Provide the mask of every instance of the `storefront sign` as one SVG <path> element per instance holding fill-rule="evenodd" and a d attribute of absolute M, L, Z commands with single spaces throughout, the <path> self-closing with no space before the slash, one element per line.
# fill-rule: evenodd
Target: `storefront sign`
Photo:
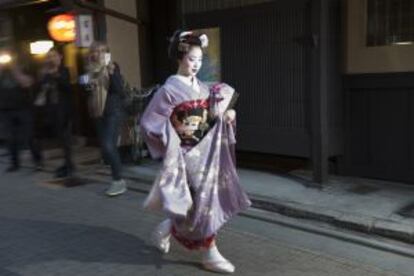
<path fill-rule="evenodd" d="M 90 15 L 78 15 L 76 18 L 76 45 L 79 47 L 90 47 L 94 40 L 93 29 L 93 23 L 92 16 Z"/>

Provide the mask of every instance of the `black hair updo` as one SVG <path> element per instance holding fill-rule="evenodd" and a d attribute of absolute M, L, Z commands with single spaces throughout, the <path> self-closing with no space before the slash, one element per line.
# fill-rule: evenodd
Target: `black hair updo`
<path fill-rule="evenodd" d="M 170 40 L 168 51 L 168 55 L 170 59 L 177 60 L 181 60 L 189 52 L 192 47 L 197 46 L 203 49 L 203 42 L 200 38 L 202 34 L 197 34 L 193 32 L 189 32 L 181 30 L 176 30 Z"/>

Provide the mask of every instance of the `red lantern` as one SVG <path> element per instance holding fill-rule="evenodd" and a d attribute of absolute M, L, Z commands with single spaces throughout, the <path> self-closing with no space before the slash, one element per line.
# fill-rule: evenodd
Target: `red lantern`
<path fill-rule="evenodd" d="M 52 39 L 59 42 L 71 42 L 75 40 L 76 36 L 75 23 L 75 19 L 73 15 L 69 14 L 62 14 L 53 17 L 49 20 L 48 25 L 48 31 Z"/>

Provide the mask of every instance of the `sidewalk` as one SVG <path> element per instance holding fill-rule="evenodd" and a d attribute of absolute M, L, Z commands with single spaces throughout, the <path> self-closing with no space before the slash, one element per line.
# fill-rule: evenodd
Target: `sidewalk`
<path fill-rule="evenodd" d="M 238 170 L 242 185 L 248 193 L 253 203 L 254 207 L 290 216 L 322 222 L 341 228 L 354 230 L 373 235 L 410 243 L 414 243 L 414 210 L 411 210 L 411 218 L 407 215 L 401 215 L 407 206 L 414 208 L 414 187 L 407 184 L 396 183 L 378 180 L 349 177 L 331 176 L 328 182 L 321 187 L 311 182 L 311 173 L 304 171 L 294 171 L 287 175 L 274 174 L 262 171 L 238 168 Z M 145 159 L 141 165 L 125 166 L 125 177 L 131 180 L 128 184 L 130 188 L 142 191 L 148 191 L 158 171 L 160 163 Z M 98 148 L 84 147 L 75 148 L 74 158 L 81 175 L 97 172 L 106 176 L 110 174 L 109 168 L 104 168 L 99 164 L 100 154 Z M 50 151 L 46 160 L 47 168 L 51 171 L 59 165 L 59 153 Z M 30 160 L 25 159 L 30 167 Z"/>
<path fill-rule="evenodd" d="M 319 221 L 343 228 L 411 243 L 414 243 L 414 219 L 399 214 L 404 207 L 414 204 L 414 186 L 377 180 L 336 176 L 331 176 L 328 182 L 321 187 L 311 182 L 311 175 L 304 171 L 295 171 L 288 175 L 281 175 L 253 170 L 239 168 L 238 170 L 242 185 L 248 193 L 253 203 L 254 207 L 279 213 L 284 215 Z M 149 188 L 161 164 L 146 159 L 141 165 L 125 167 L 126 178 L 140 180 L 146 182 Z M 143 189 L 138 187 L 137 181 L 129 181 L 129 187 Z M 109 174 L 108 170 L 100 170 L 101 174 Z"/>

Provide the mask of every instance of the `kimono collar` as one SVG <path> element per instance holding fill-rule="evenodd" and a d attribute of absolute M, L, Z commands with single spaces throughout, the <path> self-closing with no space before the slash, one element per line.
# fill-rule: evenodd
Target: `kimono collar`
<path fill-rule="evenodd" d="M 200 93 L 201 89 L 200 90 L 200 85 L 198 79 L 195 77 L 191 78 L 176 74 L 177 75 L 173 75 L 172 78 L 175 78 L 182 82 L 186 85 L 191 87 L 195 92 Z"/>

